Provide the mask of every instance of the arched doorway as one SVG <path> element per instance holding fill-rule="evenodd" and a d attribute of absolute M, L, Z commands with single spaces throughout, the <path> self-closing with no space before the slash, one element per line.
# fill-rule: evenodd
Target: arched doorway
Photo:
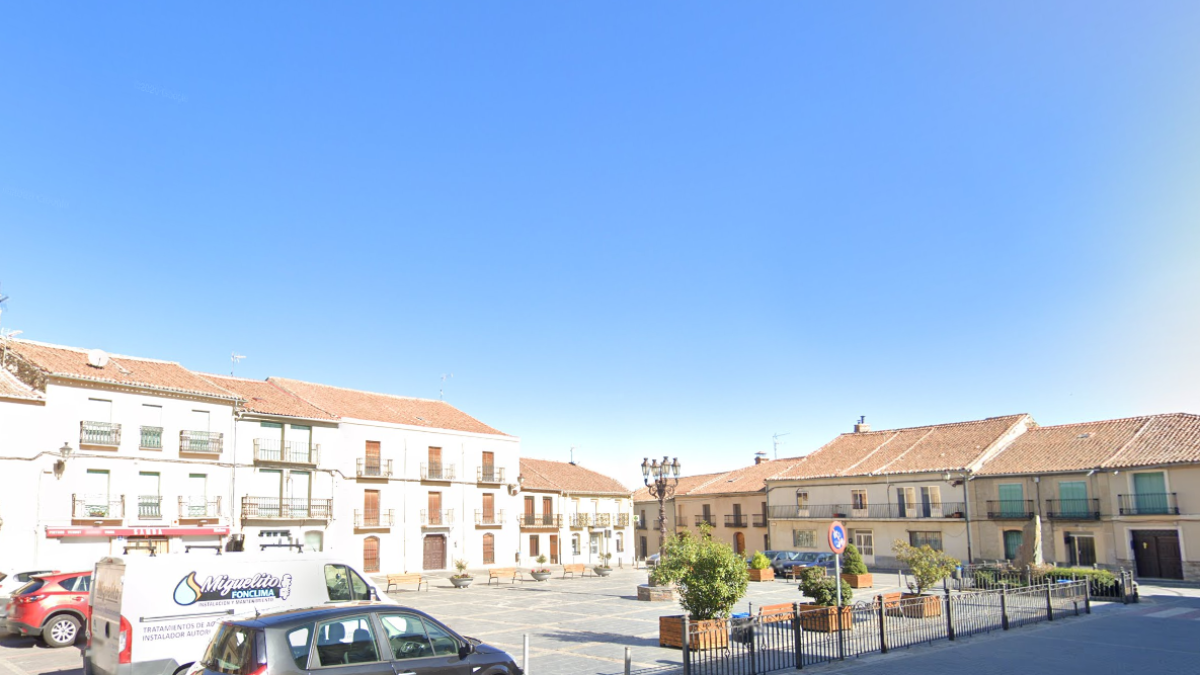
<path fill-rule="evenodd" d="M 380 571 L 379 550 L 379 538 L 371 536 L 363 540 L 363 572 L 368 573 L 376 573 Z"/>
<path fill-rule="evenodd" d="M 735 532 L 734 544 L 735 552 L 739 555 L 743 555 L 745 551 L 745 538 L 743 532 Z"/>

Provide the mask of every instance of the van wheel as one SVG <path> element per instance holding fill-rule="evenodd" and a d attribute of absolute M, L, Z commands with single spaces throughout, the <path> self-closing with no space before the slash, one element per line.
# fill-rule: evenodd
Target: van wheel
<path fill-rule="evenodd" d="M 49 646 L 55 648 L 67 647 L 74 644 L 79 635 L 80 622 L 71 615 L 61 615 L 53 618 L 44 628 L 42 636 L 45 643 Z"/>

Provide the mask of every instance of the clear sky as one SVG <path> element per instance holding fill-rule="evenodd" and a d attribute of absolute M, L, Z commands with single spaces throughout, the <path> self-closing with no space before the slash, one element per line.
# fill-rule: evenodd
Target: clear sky
<path fill-rule="evenodd" d="M 863 416 L 878 429 L 1029 412 L 1043 425 L 1200 408 L 1200 2 L 960 2 L 941 3 L 193 3 L 5 4 L 0 13 L 0 283 L 10 299 L 2 323 L 32 339 L 174 360 L 197 370 L 228 372 L 231 351 L 247 355 L 238 375 L 288 377 L 433 399 L 446 372 L 445 399 L 521 440 L 527 456 L 578 460 L 635 485 L 642 456 L 678 455 L 689 474 L 743 466 L 785 431 L 780 456 L 810 452 Z"/>

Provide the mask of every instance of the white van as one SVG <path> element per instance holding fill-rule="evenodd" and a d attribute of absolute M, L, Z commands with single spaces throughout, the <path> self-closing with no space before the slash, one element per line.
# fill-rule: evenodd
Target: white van
<path fill-rule="evenodd" d="M 214 627 L 221 620 L 271 611 L 374 599 L 392 602 L 377 586 L 344 562 L 324 554 L 238 553 L 223 555 L 170 554 L 156 557 L 107 557 L 96 563 L 89 603 L 91 607 L 87 646 L 82 654 L 85 675 L 174 675 L 186 669 L 202 655 Z"/>

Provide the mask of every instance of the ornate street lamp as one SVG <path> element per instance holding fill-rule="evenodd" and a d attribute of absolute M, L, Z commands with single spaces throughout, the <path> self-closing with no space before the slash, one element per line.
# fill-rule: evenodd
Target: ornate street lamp
<path fill-rule="evenodd" d="M 681 473 L 681 465 L 678 459 L 670 460 L 665 455 L 660 464 L 657 459 L 652 461 L 645 458 L 641 466 L 644 477 L 644 483 L 648 488 L 651 496 L 657 498 L 659 505 L 659 546 L 660 556 L 665 543 L 667 527 L 666 526 L 665 501 L 673 496 Z"/>

